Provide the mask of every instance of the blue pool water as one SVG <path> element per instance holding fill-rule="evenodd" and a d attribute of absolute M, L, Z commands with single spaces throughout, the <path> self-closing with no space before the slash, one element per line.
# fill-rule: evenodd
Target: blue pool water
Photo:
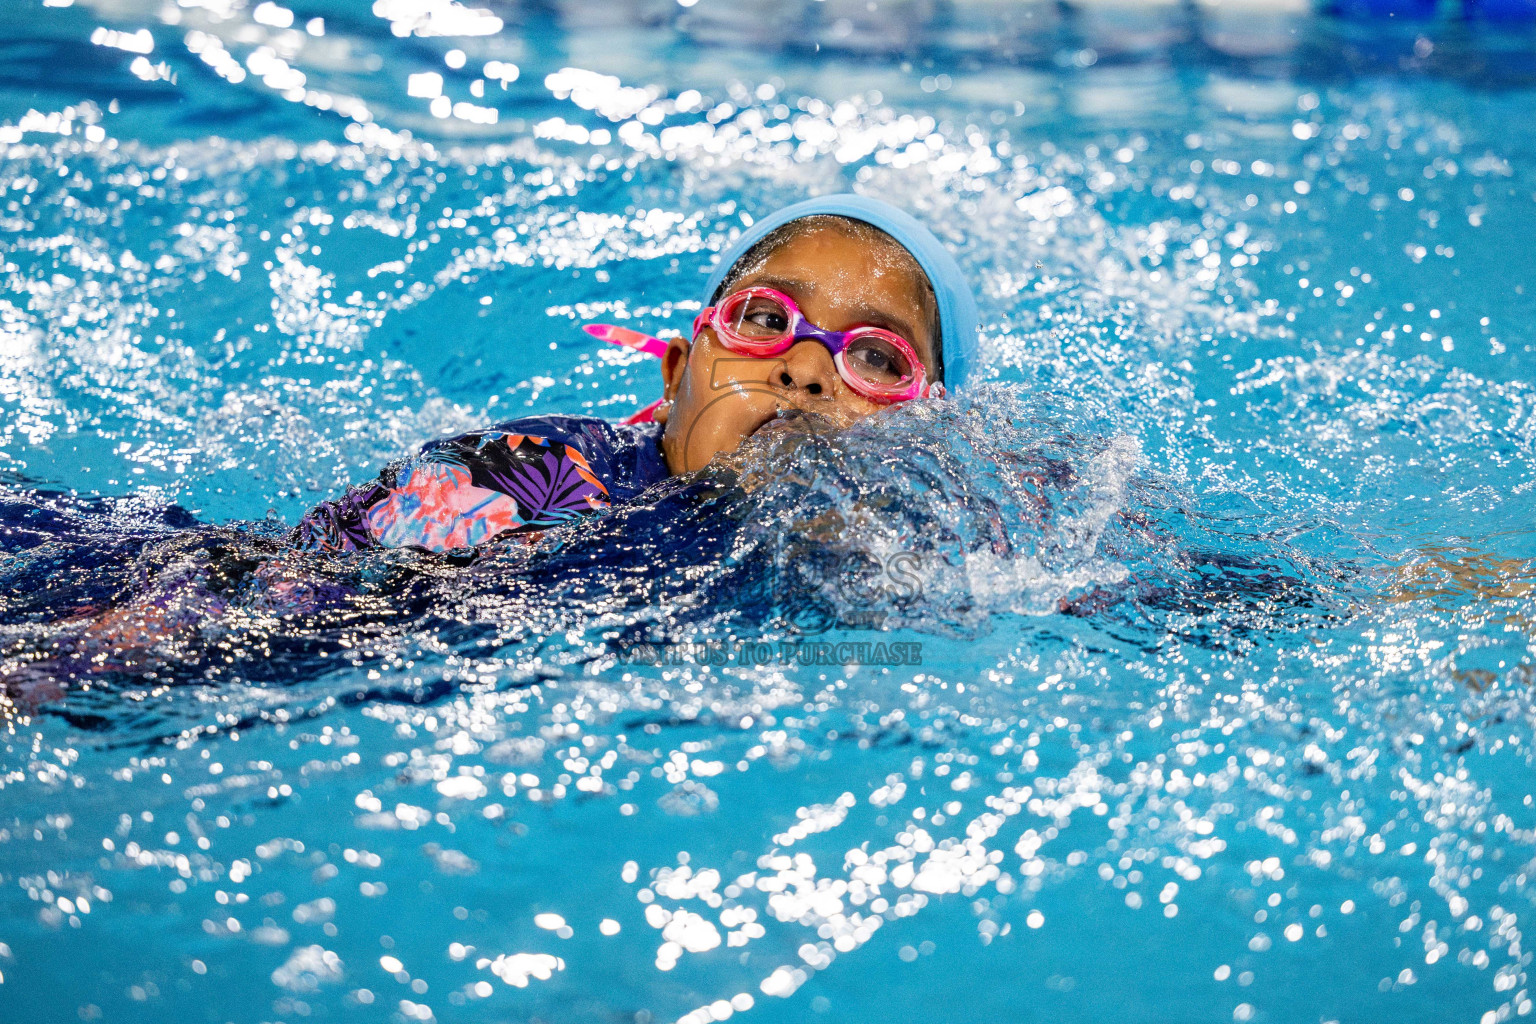
<path fill-rule="evenodd" d="M 0 1013 L 4 1021 L 1356 1021 L 1497 1022 L 1528 1015 L 1536 837 L 1531 756 L 1536 653 L 1535 65 L 1529 29 L 1449 19 L 1378 26 L 1297 14 L 1218 20 L 1213 8 L 955 4 L 490 3 L 26 2 L 7 12 L 0 96 Z M 978 284 L 989 383 L 945 406 L 911 407 L 840 437 L 751 449 L 721 476 L 674 487 L 536 549 L 489 549 L 471 562 L 410 554 L 302 561 L 281 540 L 302 511 L 424 440 L 533 411 L 622 416 L 657 393 L 654 364 L 595 348 L 577 328 L 593 320 L 685 328 L 712 259 L 752 217 L 808 193 L 847 189 L 892 198 L 937 228 Z M 817 644 L 862 643 L 865 664 L 816 664 Z"/>

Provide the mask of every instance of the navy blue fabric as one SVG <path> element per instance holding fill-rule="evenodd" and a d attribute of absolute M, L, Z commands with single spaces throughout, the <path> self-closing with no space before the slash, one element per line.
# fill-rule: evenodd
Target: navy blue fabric
<path fill-rule="evenodd" d="M 706 285 L 705 296 L 713 296 L 734 264 L 757 242 L 782 225 L 801 218 L 816 215 L 838 215 L 868 223 L 892 236 L 912 254 L 929 278 L 936 295 L 942 337 L 944 385 L 951 390 L 978 379 L 980 371 L 977 305 L 968 281 L 950 252 L 929 230 L 904 211 L 879 200 L 852 194 L 833 194 L 794 204 L 755 222 L 732 246 L 722 253 Z"/>

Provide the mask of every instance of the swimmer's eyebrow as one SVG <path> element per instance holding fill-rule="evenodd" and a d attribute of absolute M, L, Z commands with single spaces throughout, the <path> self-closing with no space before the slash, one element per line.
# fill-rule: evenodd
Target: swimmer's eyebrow
<path fill-rule="evenodd" d="M 757 274 L 748 278 L 740 287 L 766 286 L 788 294 L 799 303 L 801 296 L 814 294 L 818 289 L 813 282 L 769 274 Z"/>
<path fill-rule="evenodd" d="M 899 335 L 913 345 L 917 345 L 919 336 L 912 325 L 898 315 L 864 304 L 858 304 L 854 308 L 856 322 L 889 330 Z M 818 290 L 814 282 L 768 274 L 754 275 L 744 282 L 743 286 L 766 286 L 790 295 L 798 303 L 806 296 L 812 295 Z"/>

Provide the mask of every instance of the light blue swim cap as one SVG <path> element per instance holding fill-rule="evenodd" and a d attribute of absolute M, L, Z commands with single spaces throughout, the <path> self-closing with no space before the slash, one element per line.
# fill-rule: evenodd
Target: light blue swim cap
<path fill-rule="evenodd" d="M 787 222 L 814 215 L 837 215 L 865 222 L 889 234 L 912 254 L 927 275 L 936 295 L 941 333 L 944 384 L 950 390 L 975 379 L 980 369 L 977 329 L 978 315 L 973 293 L 960 268 L 948 249 L 925 227 L 906 212 L 879 200 L 853 194 L 837 194 L 815 198 L 792 205 L 755 222 L 717 261 L 705 288 L 705 296 L 713 296 L 737 261 L 756 243 Z"/>

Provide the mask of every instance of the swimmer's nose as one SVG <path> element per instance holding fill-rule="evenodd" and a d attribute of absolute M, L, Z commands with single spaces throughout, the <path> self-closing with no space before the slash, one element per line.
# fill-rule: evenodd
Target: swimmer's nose
<path fill-rule="evenodd" d="M 802 391 L 813 397 L 832 396 L 837 375 L 836 368 L 826 347 L 814 341 L 806 340 L 797 343 L 781 356 L 773 371 L 772 383 L 787 389 Z"/>

